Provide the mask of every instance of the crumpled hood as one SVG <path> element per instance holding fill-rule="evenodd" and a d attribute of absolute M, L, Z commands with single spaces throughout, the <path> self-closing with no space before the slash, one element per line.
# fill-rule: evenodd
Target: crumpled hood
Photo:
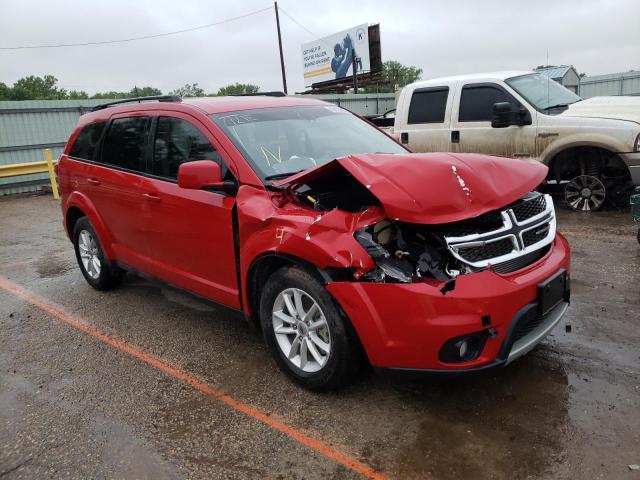
<path fill-rule="evenodd" d="M 595 118 L 601 118 L 632 121 L 640 124 L 640 97 L 611 96 L 609 97 L 594 97 L 570 105 L 560 116 L 588 117 Z"/>
<path fill-rule="evenodd" d="M 534 160 L 522 160 L 474 154 L 452 154 L 444 153 L 408 154 L 360 154 L 339 158 L 272 184 L 276 187 L 286 185 L 302 185 L 319 178 L 348 172 L 371 192 L 380 202 L 388 217 L 407 222 L 426 224 L 437 224 L 453 222 L 473 217 L 506 206 L 534 189 L 544 181 L 548 168 Z"/>

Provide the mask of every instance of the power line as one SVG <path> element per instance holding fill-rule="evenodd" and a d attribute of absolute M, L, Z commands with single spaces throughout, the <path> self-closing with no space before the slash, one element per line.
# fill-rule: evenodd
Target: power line
<path fill-rule="evenodd" d="M 280 6 L 279 5 L 279 10 L 283 12 L 288 18 L 301 28 L 313 36 L 315 39 L 320 41 L 330 46 L 325 40 L 321 38 L 302 24 L 294 18 L 285 10 Z"/>
<path fill-rule="evenodd" d="M 62 44 L 40 45 L 22 46 L 0 47 L 0 50 L 12 50 L 33 49 L 56 48 L 70 47 L 87 46 L 122 43 L 135 41 L 162 37 L 200 30 L 227 23 L 242 19 L 271 9 L 271 6 L 238 16 L 216 22 L 180 30 L 156 34 L 129 38 L 103 41 Z"/>

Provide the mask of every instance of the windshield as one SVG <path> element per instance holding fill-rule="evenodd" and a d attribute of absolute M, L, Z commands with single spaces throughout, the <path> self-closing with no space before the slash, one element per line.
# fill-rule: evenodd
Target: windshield
<path fill-rule="evenodd" d="M 553 109 L 555 107 L 563 107 L 577 102 L 583 99 L 577 95 L 553 80 L 541 74 L 530 74 L 511 78 L 506 80 L 506 83 L 532 104 L 537 110 L 542 111 Z"/>
<path fill-rule="evenodd" d="M 302 171 L 325 163 L 336 158 L 356 153 L 408 153 L 404 148 L 371 125 L 341 108 L 329 105 L 320 105 L 259 109 L 224 113 L 211 116 L 215 123 L 223 129 L 227 136 L 231 139 L 263 181 L 278 178 L 286 178 L 287 174 Z"/>

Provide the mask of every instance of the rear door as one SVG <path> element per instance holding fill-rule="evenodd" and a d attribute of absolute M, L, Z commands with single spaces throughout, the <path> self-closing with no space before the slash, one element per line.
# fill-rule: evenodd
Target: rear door
<path fill-rule="evenodd" d="M 445 152 L 450 151 L 449 131 L 450 127 L 453 91 L 447 86 L 416 88 L 405 101 L 409 101 L 408 107 L 401 110 L 403 126 L 400 132 L 401 142 L 406 145 L 414 152 Z"/>
<path fill-rule="evenodd" d="M 152 260 L 148 255 L 146 239 L 148 223 L 145 219 L 145 209 L 143 185 L 145 181 L 143 174 L 148 145 L 148 136 L 151 118 L 142 114 L 131 113 L 114 115 L 110 120 L 97 161 L 86 171 L 86 180 L 89 197 L 94 204 L 106 227 L 112 236 L 114 243 L 113 247 L 117 260 L 131 267 L 146 272 L 150 272 Z"/>
<path fill-rule="evenodd" d="M 459 95 L 459 99 L 453 109 L 451 128 L 452 151 L 463 153 L 480 153 L 513 157 L 527 158 L 535 156 L 536 126 L 536 112 L 531 110 L 517 99 L 501 85 L 494 83 L 465 83 L 462 87 Z M 525 108 L 533 120 L 531 125 L 518 126 L 514 125 L 504 128 L 492 128 L 491 123 L 493 112 L 493 105 L 499 102 L 509 102 L 512 106 L 512 110 L 517 111 L 521 108 Z"/>
<path fill-rule="evenodd" d="M 196 160 L 211 160 L 220 164 L 223 178 L 235 181 L 225 154 L 206 127 L 192 116 L 175 112 L 160 113 L 153 120 L 153 132 L 152 146 L 147 167 L 148 183 L 145 193 L 152 200 L 147 204 L 151 220 L 148 239 L 149 253 L 155 259 L 154 274 L 166 281 L 226 305 L 236 308 L 240 307 L 234 240 L 234 214 L 235 198 L 222 193 L 200 190 L 181 189 L 177 184 L 178 167 L 183 163 Z"/>

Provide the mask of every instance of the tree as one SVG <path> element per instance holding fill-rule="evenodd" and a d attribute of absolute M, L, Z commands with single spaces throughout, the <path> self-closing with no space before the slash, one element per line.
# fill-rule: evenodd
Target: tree
<path fill-rule="evenodd" d="M 5 83 L 0 82 L 0 100 L 10 100 L 11 90 L 10 86 L 9 88 Z"/>
<path fill-rule="evenodd" d="M 47 100 L 56 99 L 63 99 L 67 98 L 67 91 L 56 86 L 58 79 L 51 75 L 46 75 L 42 77 L 32 75 L 20 79 L 15 83 L 11 89 L 10 96 L 10 100 L 24 100 L 43 99 Z"/>
<path fill-rule="evenodd" d="M 260 90 L 259 86 L 251 84 L 236 83 L 231 85 L 220 87 L 216 95 L 221 96 L 239 94 L 249 94 L 256 93 Z"/>
<path fill-rule="evenodd" d="M 88 99 L 89 97 L 88 93 L 84 91 L 77 91 L 73 90 L 68 93 L 68 99 Z"/>
<path fill-rule="evenodd" d="M 382 78 L 386 81 L 387 85 L 378 88 L 377 91 L 382 92 L 394 92 L 403 87 L 420 79 L 422 74 L 422 69 L 414 66 L 406 66 L 395 60 L 390 60 L 383 63 L 382 74 Z"/>
<path fill-rule="evenodd" d="M 101 92 L 95 94 L 90 98 L 97 99 L 124 99 L 145 96 L 155 96 L 163 94 L 158 88 L 148 87 L 136 87 L 132 88 L 129 92 L 119 92 L 115 91 Z"/>
<path fill-rule="evenodd" d="M 171 95 L 176 95 L 182 97 L 200 97 L 205 96 L 204 90 L 198 86 L 198 82 L 191 84 L 186 84 L 182 87 L 178 88 L 168 94 Z"/>

